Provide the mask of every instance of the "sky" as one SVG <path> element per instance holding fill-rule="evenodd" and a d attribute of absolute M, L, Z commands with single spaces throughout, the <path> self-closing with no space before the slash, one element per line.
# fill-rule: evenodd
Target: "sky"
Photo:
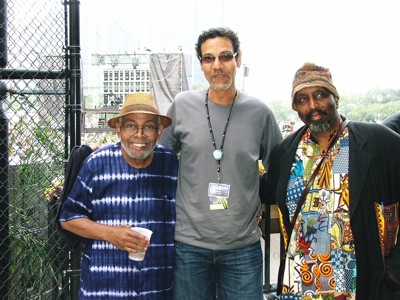
<path fill-rule="evenodd" d="M 363 93 L 375 88 L 400 88 L 400 44 L 399 37 L 400 19 L 398 15 L 398 0 L 335 0 L 168 0 L 147 1 L 117 0 L 110 1 L 98 0 L 80 0 L 82 61 L 88 61 L 92 53 L 129 53 L 144 51 L 145 48 L 154 52 L 161 51 L 176 51 L 180 46 L 185 54 L 193 55 L 193 64 L 199 64 L 194 57 L 194 46 L 198 36 L 203 30 L 217 26 L 226 26 L 237 32 L 241 41 L 242 61 L 249 69 L 249 77 L 242 78 L 244 67 L 238 70 L 237 87 L 266 101 L 290 100 L 292 78 L 295 72 L 306 62 L 313 62 L 331 69 L 334 83 L 340 94 Z"/>

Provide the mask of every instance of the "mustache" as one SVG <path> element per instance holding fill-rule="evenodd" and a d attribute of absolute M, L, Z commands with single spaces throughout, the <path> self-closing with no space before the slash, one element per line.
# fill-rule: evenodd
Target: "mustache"
<path fill-rule="evenodd" d="M 213 74 L 213 76 L 217 76 L 226 75 L 223 71 L 215 71 Z"/>
<path fill-rule="evenodd" d="M 321 115 L 327 115 L 329 114 L 325 111 L 317 108 L 318 109 L 314 109 L 310 111 L 306 114 L 306 118 L 309 122 L 311 120 L 312 114 L 317 113 Z"/>

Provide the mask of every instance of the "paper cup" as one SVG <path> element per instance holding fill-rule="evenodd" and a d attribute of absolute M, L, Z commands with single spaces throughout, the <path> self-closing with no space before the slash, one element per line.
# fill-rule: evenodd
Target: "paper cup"
<path fill-rule="evenodd" d="M 136 253 L 130 252 L 129 254 L 129 258 L 136 261 L 143 261 L 145 257 L 146 251 L 144 250 Z M 150 239 L 153 232 L 150 230 L 146 228 L 138 227 L 131 227 L 131 229 L 142 234 L 146 236 Z"/>

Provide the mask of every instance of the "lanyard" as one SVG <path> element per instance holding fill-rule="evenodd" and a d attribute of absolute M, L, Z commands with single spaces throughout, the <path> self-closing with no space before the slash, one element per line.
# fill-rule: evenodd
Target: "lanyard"
<path fill-rule="evenodd" d="M 213 157 L 217 162 L 217 174 L 218 183 L 219 185 L 220 181 L 221 176 L 220 175 L 221 171 L 220 162 L 223 157 L 223 147 L 226 133 L 231 114 L 233 106 L 238 94 L 237 91 L 233 101 L 230 108 L 229 114 L 226 121 L 225 127 L 222 136 L 221 148 L 217 149 L 211 123 L 209 110 L 208 103 L 208 91 L 207 91 L 205 99 L 205 104 L 208 123 L 212 142 L 214 149 L 213 154 L 212 152 Z"/>

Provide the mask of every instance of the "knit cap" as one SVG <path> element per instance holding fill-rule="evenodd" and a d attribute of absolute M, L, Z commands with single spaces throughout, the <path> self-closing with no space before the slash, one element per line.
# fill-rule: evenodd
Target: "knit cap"
<path fill-rule="evenodd" d="M 339 99 L 339 95 L 332 81 L 332 76 L 329 69 L 321 66 L 317 66 L 317 65 L 313 63 L 307 62 L 297 71 L 294 77 L 292 87 L 292 105 L 294 98 L 295 94 L 302 89 L 308 87 L 322 87 L 326 88 L 329 92 Z"/>

